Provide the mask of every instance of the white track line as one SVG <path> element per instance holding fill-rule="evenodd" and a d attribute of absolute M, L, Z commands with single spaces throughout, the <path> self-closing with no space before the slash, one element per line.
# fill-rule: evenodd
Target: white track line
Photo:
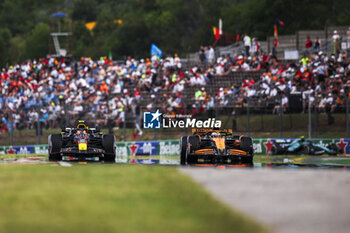
<path fill-rule="evenodd" d="M 61 161 L 59 161 L 58 164 L 64 167 L 71 167 L 72 165 L 72 164 L 67 162 Z"/>

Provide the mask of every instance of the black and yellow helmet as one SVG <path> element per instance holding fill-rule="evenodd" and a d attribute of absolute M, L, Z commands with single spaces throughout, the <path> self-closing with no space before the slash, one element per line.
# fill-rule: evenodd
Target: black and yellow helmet
<path fill-rule="evenodd" d="M 88 127 L 85 120 L 78 120 L 78 123 L 76 128 L 81 129 L 87 129 Z"/>

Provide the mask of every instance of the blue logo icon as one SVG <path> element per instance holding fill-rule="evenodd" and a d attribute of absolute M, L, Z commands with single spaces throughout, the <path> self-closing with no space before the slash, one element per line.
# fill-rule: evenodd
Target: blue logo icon
<path fill-rule="evenodd" d="M 156 112 L 144 112 L 143 115 L 143 128 L 146 129 L 160 129 L 161 127 L 161 112 L 160 114 L 158 109 Z"/>

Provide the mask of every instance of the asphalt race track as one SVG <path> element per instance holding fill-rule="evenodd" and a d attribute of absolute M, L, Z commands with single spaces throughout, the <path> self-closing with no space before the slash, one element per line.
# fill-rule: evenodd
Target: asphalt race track
<path fill-rule="evenodd" d="M 254 169 L 215 169 L 211 168 L 181 167 L 181 172 L 189 175 L 201 184 L 218 198 L 229 205 L 266 224 L 271 227 L 274 232 L 279 233 L 350 233 L 350 170 L 338 169 L 264 169 L 260 168 Z"/>

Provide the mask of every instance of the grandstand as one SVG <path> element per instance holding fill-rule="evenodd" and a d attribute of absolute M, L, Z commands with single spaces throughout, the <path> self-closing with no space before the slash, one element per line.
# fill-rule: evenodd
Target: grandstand
<path fill-rule="evenodd" d="M 341 43 L 347 43 L 347 33 L 349 26 L 333 26 L 331 27 L 325 27 L 324 30 L 304 30 L 296 31 L 296 33 L 292 35 L 280 35 L 278 38 L 279 43 L 277 49 L 277 56 L 281 59 L 285 58 L 284 55 L 284 51 L 288 50 L 297 51 L 301 57 L 305 52 L 310 52 L 305 49 L 305 42 L 308 36 L 310 37 L 313 43 L 318 37 L 321 42 L 321 51 L 329 54 L 333 54 L 333 41 L 332 37 L 335 30 L 339 34 Z M 267 38 L 267 50 L 263 51 L 269 51 L 273 48 L 274 44 L 274 39 L 272 35 Z"/>

